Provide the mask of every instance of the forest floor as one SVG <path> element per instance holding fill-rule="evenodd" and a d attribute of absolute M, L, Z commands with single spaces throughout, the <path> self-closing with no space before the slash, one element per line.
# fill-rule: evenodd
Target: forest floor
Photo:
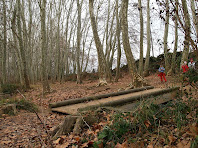
<path fill-rule="evenodd" d="M 96 87 L 98 80 L 86 80 L 81 84 L 76 84 L 76 82 L 69 81 L 62 83 L 52 83 L 50 84 L 52 92 L 43 97 L 41 84 L 31 85 L 32 89 L 27 92 L 23 92 L 11 97 L 18 98 L 24 98 L 36 104 L 39 108 L 39 113 L 31 113 L 27 111 L 21 110 L 14 116 L 4 115 L 0 118 L 0 147 L 40 147 L 50 145 L 57 147 L 92 147 L 95 143 L 95 147 L 115 147 L 119 148 L 136 147 L 184 147 L 188 148 L 194 140 L 196 143 L 196 136 L 198 135 L 197 110 L 191 109 L 190 114 L 188 111 L 188 122 L 186 123 L 179 129 L 172 120 L 163 125 L 159 123 L 157 131 L 152 133 L 147 129 L 147 130 L 140 134 L 141 129 L 139 127 L 138 137 L 133 134 L 132 139 L 125 137 L 123 141 L 112 139 L 105 141 L 108 136 L 104 134 L 104 127 L 108 124 L 110 128 L 114 123 L 114 119 L 110 118 L 116 113 L 109 111 L 103 111 L 97 116 L 100 116 L 100 120 L 92 126 L 84 129 L 81 135 L 75 136 L 72 134 L 67 136 L 63 136 L 54 141 L 49 142 L 49 132 L 53 130 L 58 125 L 61 123 L 66 115 L 51 113 L 48 107 L 49 103 L 89 96 L 114 92 L 127 88 L 129 86 L 130 78 L 128 74 L 123 74 L 122 78 L 117 82 L 109 83 L 105 86 Z M 149 83 L 149 84 L 157 88 L 163 88 L 181 85 L 177 76 L 167 76 L 167 82 L 161 83 L 159 78 L 156 74 L 145 78 Z M 196 100 L 196 107 L 198 98 L 197 97 L 196 92 L 193 91 L 190 97 Z M 131 116 L 126 116 L 120 115 L 118 120 L 123 119 L 128 120 Z M 151 121 L 145 120 L 144 122 L 147 128 L 151 126 Z M 189 100 L 189 95 L 182 97 L 184 103 Z M 164 137 L 159 134 L 159 130 L 166 131 L 166 133 Z M 97 136 L 103 135 L 102 139 Z"/>

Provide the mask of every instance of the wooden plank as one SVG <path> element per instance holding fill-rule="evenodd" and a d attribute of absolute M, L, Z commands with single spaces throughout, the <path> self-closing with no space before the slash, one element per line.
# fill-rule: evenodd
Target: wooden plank
<path fill-rule="evenodd" d="M 125 104 L 128 102 L 132 102 L 140 99 L 146 97 L 158 95 L 166 93 L 173 91 L 178 90 L 178 88 L 173 88 L 165 89 L 155 88 L 157 89 L 152 89 L 139 92 L 132 93 L 118 96 L 105 98 L 103 99 L 95 100 L 87 102 L 80 103 L 71 105 L 64 106 L 56 108 L 52 108 L 52 111 L 57 112 L 68 114 L 78 114 L 79 109 L 80 110 L 84 110 L 92 108 L 96 108 L 102 106 L 116 106 L 120 105 Z"/>
<path fill-rule="evenodd" d="M 105 94 L 103 94 L 95 96 L 84 97 L 84 98 L 71 99 L 59 102 L 49 104 L 49 107 L 52 108 L 60 107 L 62 106 L 74 104 L 85 102 L 93 100 L 97 100 L 99 99 L 111 97 L 116 96 L 127 94 L 135 92 L 143 91 L 144 90 L 152 89 L 155 87 L 151 86 L 144 86 L 146 87 L 132 89 L 124 91 L 116 92 Z"/>

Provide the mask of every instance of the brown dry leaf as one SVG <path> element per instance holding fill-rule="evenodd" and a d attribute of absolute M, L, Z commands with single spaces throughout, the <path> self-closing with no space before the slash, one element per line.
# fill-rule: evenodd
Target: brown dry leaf
<path fill-rule="evenodd" d="M 87 130 L 87 134 L 89 135 L 93 134 L 94 136 L 94 131 Z"/>
<path fill-rule="evenodd" d="M 123 143 L 122 144 L 123 148 L 128 148 L 128 142 L 126 141 Z"/>
<path fill-rule="evenodd" d="M 103 147 L 103 143 L 102 141 L 99 145 L 98 143 L 98 148 L 103 148 L 104 146 Z"/>
<path fill-rule="evenodd" d="M 84 148 L 88 147 L 88 142 L 84 143 L 80 146 L 83 148 Z"/>
<path fill-rule="evenodd" d="M 60 142 L 62 138 L 59 138 L 56 140 L 52 142 L 57 145 L 61 143 L 58 142 Z"/>
<path fill-rule="evenodd" d="M 61 145 L 56 146 L 56 148 L 67 148 L 70 144 L 71 143 L 67 142 Z"/>
<path fill-rule="evenodd" d="M 130 148 L 137 148 L 137 147 L 135 143 L 131 143 L 130 146 Z"/>
<path fill-rule="evenodd" d="M 69 139 L 71 139 L 75 136 L 71 134 L 70 136 L 69 134 Z"/>
<path fill-rule="evenodd" d="M 195 137 L 198 135 L 198 124 L 194 123 L 195 124 L 190 125 L 190 130 L 191 134 L 189 134 Z"/>
<path fill-rule="evenodd" d="M 106 125 L 106 122 L 102 122 L 98 123 L 98 125 L 102 126 Z"/>
<path fill-rule="evenodd" d="M 116 148 L 123 148 L 121 144 L 119 143 L 117 143 L 115 147 Z"/>
<path fill-rule="evenodd" d="M 148 145 L 147 148 L 153 148 L 153 144 L 152 143 Z"/>
<path fill-rule="evenodd" d="M 181 141 L 181 142 L 177 144 L 177 147 L 180 148 L 190 148 L 191 144 L 191 142 L 184 140 Z"/>
<path fill-rule="evenodd" d="M 78 143 L 80 141 L 80 137 L 79 136 L 75 136 L 74 138 Z"/>
<path fill-rule="evenodd" d="M 144 142 L 142 141 L 143 142 L 132 143 L 130 144 L 130 148 L 143 148 L 144 146 Z"/>
<path fill-rule="evenodd" d="M 176 137 L 173 136 L 173 135 L 169 135 L 171 136 L 168 136 L 169 142 L 170 145 L 176 141 Z"/>
<path fill-rule="evenodd" d="M 2 144 L 6 144 L 6 145 L 12 142 L 13 141 L 7 140 L 9 141 L 1 141 Z"/>
<path fill-rule="evenodd" d="M 165 143 L 165 138 L 160 138 L 159 141 L 162 145 L 163 144 Z"/>
<path fill-rule="evenodd" d="M 151 125 L 150 121 L 149 120 L 145 120 L 144 123 L 147 128 Z"/>

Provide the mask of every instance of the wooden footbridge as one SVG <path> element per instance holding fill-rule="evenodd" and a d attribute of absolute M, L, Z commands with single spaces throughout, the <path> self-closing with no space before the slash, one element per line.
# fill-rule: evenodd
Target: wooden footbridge
<path fill-rule="evenodd" d="M 104 94 L 96 96 L 84 97 L 85 98 L 72 99 L 60 102 L 52 103 L 48 106 L 50 106 L 52 111 L 67 114 L 77 115 L 79 112 L 84 110 L 97 108 L 100 107 L 111 107 L 114 109 L 125 111 L 132 111 L 139 100 L 145 100 L 149 99 L 154 102 L 152 103 L 159 104 L 172 100 L 176 95 L 179 89 L 179 87 L 167 88 L 155 88 L 152 86 L 148 86 L 146 87 L 138 88 L 125 91 L 116 92 L 112 93 Z"/>

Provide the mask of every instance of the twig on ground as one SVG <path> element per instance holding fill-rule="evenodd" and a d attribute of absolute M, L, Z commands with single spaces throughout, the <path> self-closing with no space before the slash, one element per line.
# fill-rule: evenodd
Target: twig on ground
<path fill-rule="evenodd" d="M 152 145 L 155 146 L 157 142 L 159 137 L 160 127 L 160 120 L 159 120 L 158 133 L 158 135 L 157 135 L 155 143 Z"/>
<path fill-rule="evenodd" d="M 17 92 L 26 100 L 27 100 L 25 96 L 17 89 Z"/>
<path fill-rule="evenodd" d="M 91 127 L 89 125 L 84 119 L 82 115 L 80 114 L 81 117 L 84 123 L 86 124 L 90 131 L 91 131 Z"/>

